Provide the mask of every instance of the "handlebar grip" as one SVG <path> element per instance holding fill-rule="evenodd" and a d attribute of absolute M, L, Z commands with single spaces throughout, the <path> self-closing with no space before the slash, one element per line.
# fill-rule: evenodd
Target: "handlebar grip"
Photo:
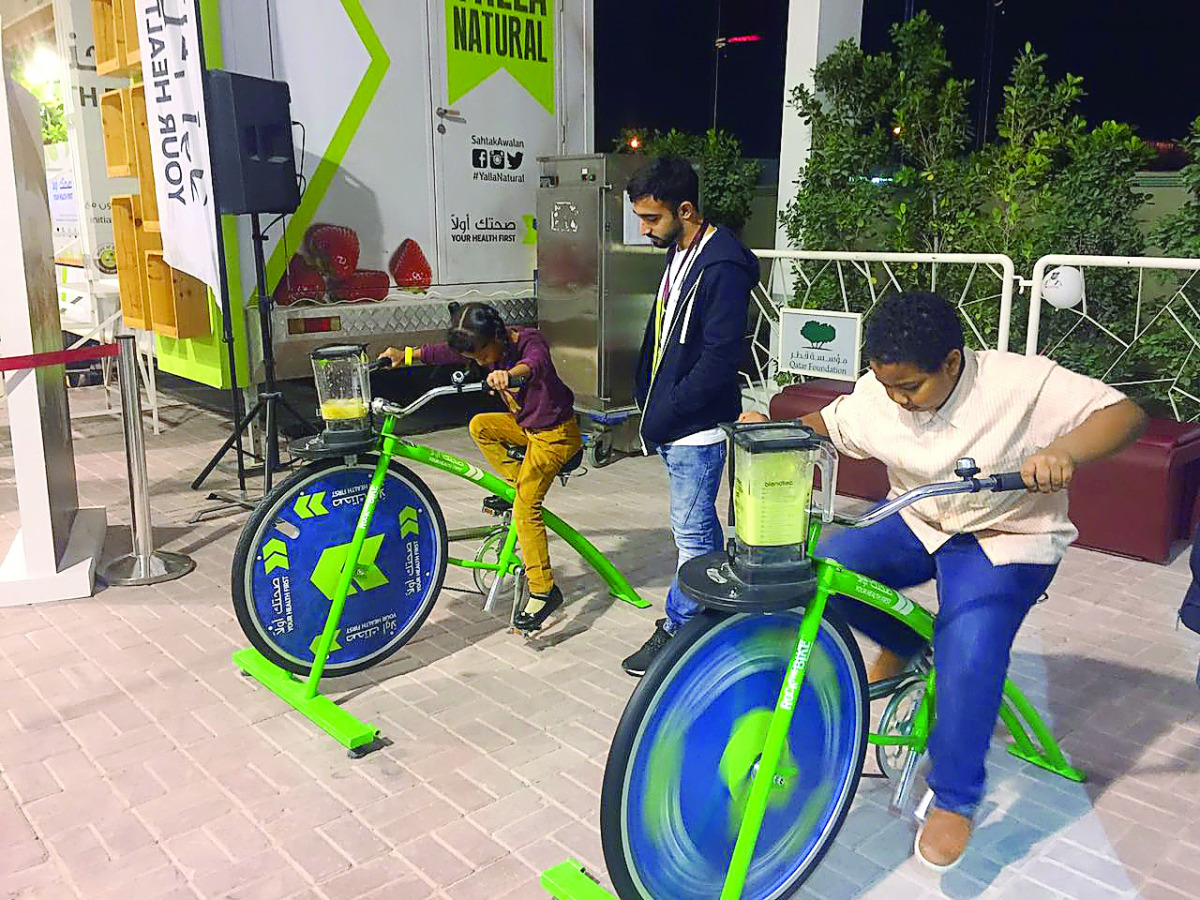
<path fill-rule="evenodd" d="M 508 384 L 510 388 L 518 388 L 524 385 L 527 381 L 527 377 L 523 376 L 514 377 L 510 376 Z"/>
<path fill-rule="evenodd" d="M 372 373 L 390 369 L 393 367 L 391 359 L 385 356 L 383 356 L 378 358 L 369 364 L 368 371 Z"/>
<path fill-rule="evenodd" d="M 994 492 L 1000 492 L 1022 490 L 1028 489 L 1022 477 L 1020 472 L 1006 472 L 992 476 L 993 485 L 990 489 Z"/>

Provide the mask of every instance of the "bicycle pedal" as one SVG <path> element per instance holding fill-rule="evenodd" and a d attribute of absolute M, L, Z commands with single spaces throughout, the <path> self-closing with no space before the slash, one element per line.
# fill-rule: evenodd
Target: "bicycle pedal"
<path fill-rule="evenodd" d="M 513 508 L 512 503 L 503 498 L 494 495 L 484 499 L 482 506 L 482 511 L 486 514 L 498 517 L 503 517 L 511 513 Z"/>

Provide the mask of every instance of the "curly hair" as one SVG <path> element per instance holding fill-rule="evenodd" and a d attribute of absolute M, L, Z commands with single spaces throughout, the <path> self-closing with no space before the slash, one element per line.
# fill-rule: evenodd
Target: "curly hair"
<path fill-rule="evenodd" d="M 926 292 L 913 292 L 889 296 L 880 303 L 867 319 L 863 352 L 868 360 L 885 364 L 909 362 L 926 372 L 936 372 L 953 349 L 962 351 L 964 347 L 964 334 L 961 321 L 953 305 L 935 294 Z"/>

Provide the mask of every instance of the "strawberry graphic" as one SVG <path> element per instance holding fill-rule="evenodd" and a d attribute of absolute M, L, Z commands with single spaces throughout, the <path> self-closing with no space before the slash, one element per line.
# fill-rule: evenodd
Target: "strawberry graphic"
<path fill-rule="evenodd" d="M 363 302 L 385 300 L 390 290 L 390 281 L 387 273 L 375 270 L 358 270 L 350 274 L 347 278 L 331 282 L 329 292 L 332 299 L 340 301 Z"/>
<path fill-rule="evenodd" d="M 414 240 L 405 238 L 389 261 L 389 271 L 398 286 L 405 289 L 424 289 L 430 287 L 432 280 L 431 268 L 419 244 Z"/>
<path fill-rule="evenodd" d="M 301 255 L 296 254 L 291 258 L 287 271 L 276 287 L 273 297 L 276 306 L 287 306 L 304 299 L 320 300 L 326 292 L 326 282 L 320 273 L 313 269 Z"/>
<path fill-rule="evenodd" d="M 337 279 L 345 279 L 355 272 L 359 260 L 360 248 L 358 236 L 352 229 L 342 226 L 320 223 L 310 226 L 305 235 L 304 246 L 306 254 L 318 270 L 328 278 Z"/>

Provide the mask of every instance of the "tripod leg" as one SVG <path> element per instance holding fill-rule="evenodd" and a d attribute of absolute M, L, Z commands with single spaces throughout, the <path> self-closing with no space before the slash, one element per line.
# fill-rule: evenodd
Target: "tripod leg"
<path fill-rule="evenodd" d="M 236 424 L 232 434 L 226 440 L 221 447 L 205 466 L 191 485 L 192 490 L 198 489 L 203 482 L 235 443 L 239 443 L 243 431 L 258 414 L 263 404 L 261 398 L 248 413 Z"/>
<path fill-rule="evenodd" d="M 264 496 L 271 492 L 273 474 L 279 463 L 277 426 L 275 406 L 280 397 L 277 393 L 269 393 L 264 396 L 266 409 L 265 424 L 265 440 L 266 446 L 264 472 Z"/>

